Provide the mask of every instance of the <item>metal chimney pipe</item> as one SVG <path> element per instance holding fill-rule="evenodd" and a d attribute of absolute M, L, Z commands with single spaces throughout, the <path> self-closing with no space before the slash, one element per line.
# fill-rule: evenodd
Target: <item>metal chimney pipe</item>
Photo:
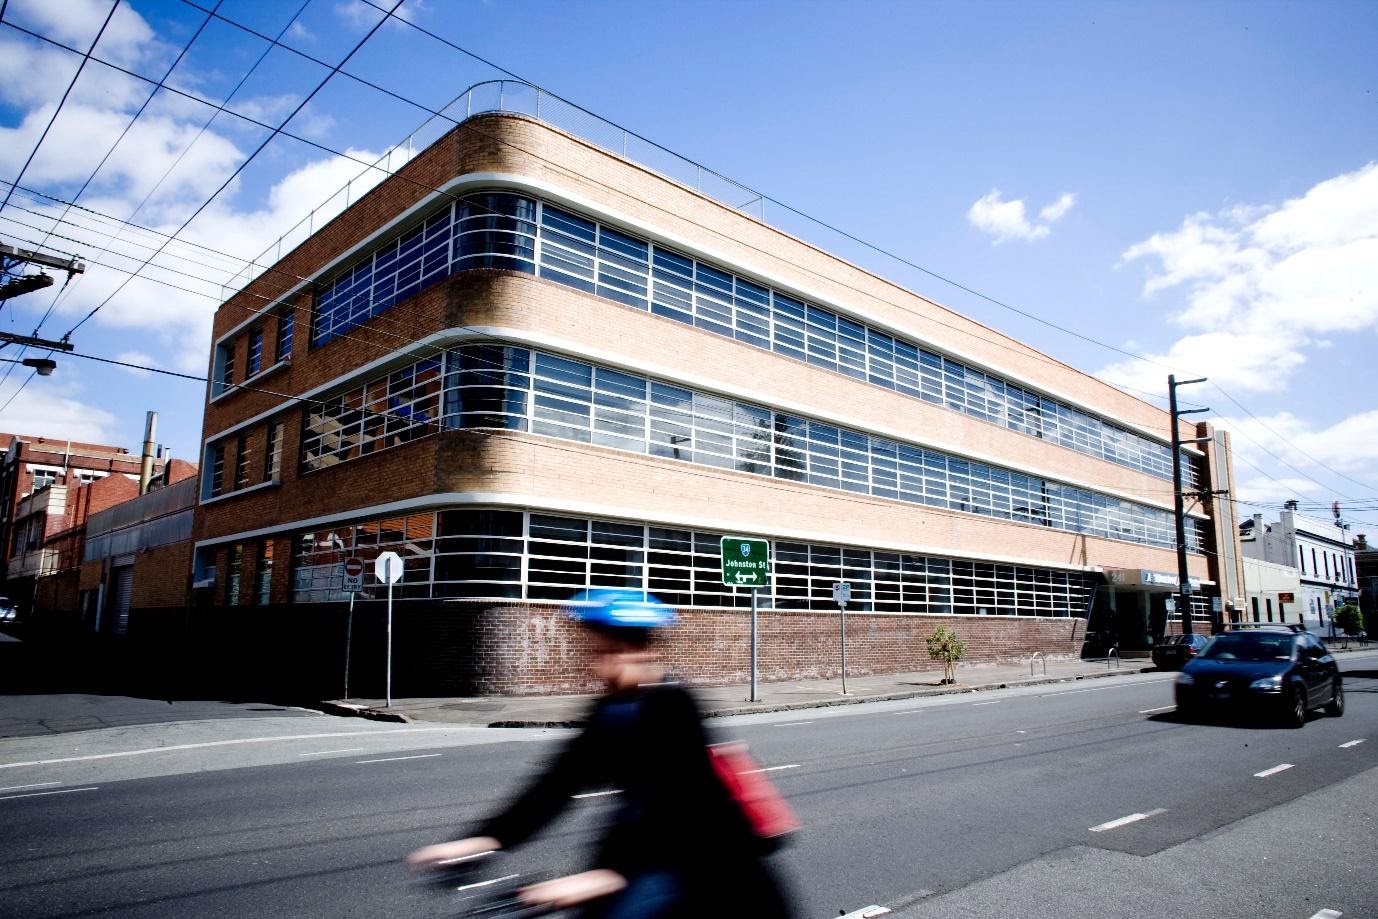
<path fill-rule="evenodd" d="M 157 412 L 149 410 L 146 414 L 146 426 L 144 440 L 142 447 L 139 487 L 140 495 L 147 493 L 153 472 L 154 456 L 157 419 Z"/>

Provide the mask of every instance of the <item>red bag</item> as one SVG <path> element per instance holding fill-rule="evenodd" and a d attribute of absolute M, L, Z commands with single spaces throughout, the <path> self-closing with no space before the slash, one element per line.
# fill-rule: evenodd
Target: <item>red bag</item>
<path fill-rule="evenodd" d="M 764 851 L 775 851 L 801 824 L 789 806 L 749 753 L 746 744 L 741 742 L 730 742 L 708 746 L 709 759 L 720 779 L 737 805 Z"/>

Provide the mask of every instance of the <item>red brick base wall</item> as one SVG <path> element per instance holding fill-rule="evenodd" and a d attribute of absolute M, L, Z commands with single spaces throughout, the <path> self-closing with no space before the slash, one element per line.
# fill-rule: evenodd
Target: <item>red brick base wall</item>
<path fill-rule="evenodd" d="M 927 653 L 926 640 L 940 624 L 950 626 L 966 644 L 966 662 L 1026 660 L 1036 651 L 1051 657 L 1076 657 L 1085 635 L 1084 618 L 918 616 L 848 613 L 848 673 L 854 676 L 940 667 Z M 586 674 L 588 643 L 586 634 L 566 617 L 558 606 L 510 605 L 498 607 L 468 607 L 464 613 L 477 616 L 470 673 L 475 693 L 532 694 L 587 692 L 597 689 Z M 669 667 L 689 683 L 704 685 L 748 682 L 750 661 L 750 611 L 682 610 L 679 626 L 668 633 L 659 650 Z M 758 667 L 763 681 L 835 677 L 840 673 L 839 616 L 835 613 L 762 611 L 758 617 Z"/>
<path fill-rule="evenodd" d="M 588 675 L 589 635 L 566 617 L 558 604 L 406 602 L 397 603 L 394 610 L 392 689 L 394 697 L 580 693 L 598 690 Z M 155 670 L 166 679 L 207 689 L 286 698 L 337 698 L 343 693 L 347 611 L 346 604 L 294 605 L 144 609 L 132 612 L 129 648 L 163 662 Z M 1086 620 L 1065 618 L 907 616 L 848 613 L 848 672 L 853 675 L 939 668 L 927 655 L 925 640 L 939 625 L 950 625 L 967 644 L 966 661 L 1025 660 L 1037 650 L 1053 658 L 1080 655 Z M 679 626 L 667 633 L 659 649 L 668 666 L 685 681 L 702 686 L 749 681 L 749 610 L 682 610 Z M 763 681 L 836 676 L 840 671 L 837 613 L 762 611 L 759 616 L 758 670 Z M 384 690 L 386 615 L 383 602 L 358 602 L 350 631 L 350 694 L 357 697 L 380 697 Z"/>

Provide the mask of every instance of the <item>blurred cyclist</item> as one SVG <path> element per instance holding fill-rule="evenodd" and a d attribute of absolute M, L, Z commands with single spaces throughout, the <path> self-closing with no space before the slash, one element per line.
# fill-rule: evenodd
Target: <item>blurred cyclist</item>
<path fill-rule="evenodd" d="M 435 868 L 459 858 L 521 844 L 559 814 L 574 794 L 590 787 L 618 788 L 617 812 L 598 849 L 593 870 L 532 885 L 521 893 L 527 903 L 558 908 L 584 906 L 583 916 L 599 919 L 663 919 L 711 916 L 787 917 L 790 913 L 781 889 L 759 856 L 758 840 L 709 762 L 705 734 L 693 696 L 666 678 L 655 649 L 657 632 L 676 623 L 673 610 L 653 598 L 643 599 L 639 592 L 603 590 L 587 592 L 570 612 L 587 631 L 592 646 L 591 669 L 607 690 L 596 702 L 582 732 L 570 741 L 553 765 L 537 778 L 505 810 L 483 823 L 471 837 L 419 849 L 407 858 L 415 868 Z"/>

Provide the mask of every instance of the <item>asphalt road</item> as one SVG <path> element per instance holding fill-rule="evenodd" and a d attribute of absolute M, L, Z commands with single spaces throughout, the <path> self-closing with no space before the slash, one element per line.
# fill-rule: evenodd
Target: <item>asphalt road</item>
<path fill-rule="evenodd" d="M 1350 917 L 1378 916 L 1378 767 L 1378 654 L 1345 655 L 1349 710 L 1343 719 L 1317 715 L 1301 730 L 1176 722 L 1171 715 L 1170 673 L 726 720 L 713 725 L 720 736 L 745 738 L 807 826 L 779 859 L 806 917 L 834 916 L 878 903 L 903 916 L 1195 915 L 1310 919 L 1326 908 Z M 411 847 L 451 836 L 498 804 L 520 778 L 548 758 L 559 733 L 385 726 L 339 719 L 262 713 L 262 720 L 173 725 L 110 737 L 80 733 L 0 742 L 0 914 L 7 916 L 447 915 L 456 905 L 410 882 L 399 860 Z M 571 802 L 569 815 L 511 861 L 513 871 L 556 873 L 576 868 L 610 801 L 596 796 Z"/>

